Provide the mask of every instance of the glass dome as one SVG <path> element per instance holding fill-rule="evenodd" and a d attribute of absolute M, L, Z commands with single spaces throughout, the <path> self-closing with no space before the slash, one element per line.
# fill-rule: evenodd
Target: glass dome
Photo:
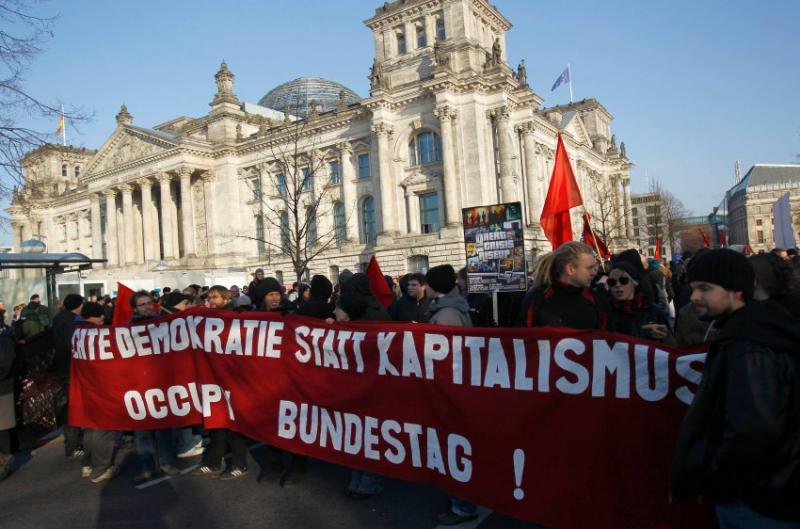
<path fill-rule="evenodd" d="M 319 113 L 338 109 L 339 96 L 340 90 L 345 92 L 345 102 L 349 105 L 359 102 L 361 98 L 353 91 L 341 84 L 323 78 L 313 77 L 303 77 L 282 84 L 268 92 L 264 97 L 259 100 L 258 105 L 280 111 L 288 110 L 290 114 L 304 119 L 309 113 L 311 100 L 315 100 L 317 104 L 317 109 Z"/>

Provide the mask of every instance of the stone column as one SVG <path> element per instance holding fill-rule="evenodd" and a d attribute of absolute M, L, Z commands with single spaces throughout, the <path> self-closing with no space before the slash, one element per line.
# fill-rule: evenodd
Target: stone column
<path fill-rule="evenodd" d="M 443 181 L 444 185 L 445 218 L 447 226 L 461 223 L 461 207 L 460 192 L 456 170 L 454 153 L 455 149 L 453 138 L 453 120 L 456 118 L 454 109 L 447 106 L 443 106 L 436 109 L 435 114 L 439 118 L 441 127 L 442 150 L 444 177 Z"/>
<path fill-rule="evenodd" d="M 391 172 L 391 157 L 389 143 L 389 138 L 393 133 L 392 128 L 385 124 L 381 123 L 374 126 L 372 130 L 377 137 L 378 145 L 381 216 L 383 233 L 397 233 L 396 212 L 393 206 L 394 202 L 394 195 L 396 191 Z"/>
<path fill-rule="evenodd" d="M 345 213 L 346 231 L 346 240 L 351 241 L 358 239 L 358 216 L 356 180 L 355 166 L 353 162 L 353 152 L 351 144 L 346 141 L 338 144 L 341 160 L 341 166 L 342 196 Z"/>
<path fill-rule="evenodd" d="M 92 256 L 96 259 L 103 259 L 101 214 L 100 201 L 100 197 L 96 194 L 90 194 L 90 215 L 92 243 Z"/>
<path fill-rule="evenodd" d="M 630 179 L 628 178 L 623 179 L 623 192 L 625 213 L 624 217 L 626 225 L 626 235 L 629 240 L 633 240 L 633 232 L 631 215 L 632 207 L 630 191 Z"/>
<path fill-rule="evenodd" d="M 133 204 L 132 197 L 132 186 L 128 184 L 121 185 L 122 197 L 123 220 L 124 230 L 124 264 L 130 264 L 135 263 L 134 226 Z"/>
<path fill-rule="evenodd" d="M 436 40 L 436 20 L 435 16 L 431 15 L 427 15 L 424 19 L 424 23 L 425 27 L 427 42 L 428 46 L 433 46 Z"/>
<path fill-rule="evenodd" d="M 624 222 L 623 202 L 620 179 L 620 175 L 614 175 L 611 177 L 613 193 L 613 198 L 615 209 L 615 217 L 617 224 L 617 228 L 616 232 L 618 237 L 622 240 L 624 233 L 626 236 L 626 231 L 623 230 L 624 226 L 623 222 Z"/>
<path fill-rule="evenodd" d="M 409 53 L 417 48 L 415 25 L 413 22 L 404 22 L 404 28 L 406 44 L 406 49 L 407 53 Z"/>
<path fill-rule="evenodd" d="M 538 219 L 539 208 L 538 197 L 536 191 L 537 184 L 536 173 L 536 145 L 534 137 L 534 125 L 532 121 L 522 123 L 516 130 L 521 133 L 523 137 L 523 144 L 525 163 L 525 179 L 527 191 L 526 199 L 528 214 L 528 224 L 533 225 Z"/>
<path fill-rule="evenodd" d="M 504 106 L 491 111 L 496 122 L 498 140 L 500 164 L 501 202 L 508 202 L 513 201 L 516 197 L 514 181 L 512 169 L 512 148 L 510 136 L 511 131 L 510 126 L 510 119 L 508 108 Z"/>
<path fill-rule="evenodd" d="M 107 253 L 106 257 L 108 266 L 114 266 L 119 264 L 119 257 L 117 235 L 117 231 L 116 214 L 117 216 L 116 199 L 117 191 L 114 189 L 108 189 L 104 191 L 106 199 L 106 245 Z"/>
<path fill-rule="evenodd" d="M 142 178 L 136 182 L 140 187 L 141 191 L 142 207 L 142 215 L 144 258 L 145 262 L 156 261 L 159 259 L 159 238 L 158 229 L 155 227 L 152 197 L 152 181 L 148 178 Z"/>
<path fill-rule="evenodd" d="M 166 173 L 161 173 L 158 177 L 160 189 L 161 232 L 163 248 L 163 260 L 176 258 L 176 254 L 173 241 L 172 216 L 171 206 L 172 198 L 170 186 L 172 176 Z"/>
<path fill-rule="evenodd" d="M 178 171 L 180 179 L 181 209 L 181 226 L 184 249 L 184 257 L 196 255 L 195 244 L 195 237 L 192 220 L 191 180 L 192 169 L 183 165 Z"/>
<path fill-rule="evenodd" d="M 215 228 L 216 224 L 215 213 L 215 175 L 213 171 L 209 170 L 201 175 L 205 200 L 206 227 L 208 256 L 213 255 L 215 251 L 216 233 Z M 266 221 L 265 223 L 265 233 L 266 231 Z"/>

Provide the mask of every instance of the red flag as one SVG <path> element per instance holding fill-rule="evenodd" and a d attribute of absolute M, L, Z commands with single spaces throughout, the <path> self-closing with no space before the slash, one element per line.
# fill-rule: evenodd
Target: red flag
<path fill-rule="evenodd" d="M 130 299 L 133 295 L 134 291 L 120 282 L 117 282 L 117 294 L 112 322 L 113 325 L 122 324 L 128 324 L 133 314 L 133 309 L 130 304 Z"/>
<path fill-rule="evenodd" d="M 565 242 L 573 241 L 570 214 L 570 208 L 583 204 L 582 198 L 560 133 L 559 132 L 554 166 L 546 200 L 540 218 L 540 222 L 545 235 L 555 249 Z"/>
<path fill-rule="evenodd" d="M 656 237 L 656 242 L 654 254 L 654 259 L 657 260 L 661 260 L 662 247 L 662 243 L 660 235 Z"/>
<path fill-rule="evenodd" d="M 700 233 L 702 237 L 704 247 L 709 248 L 711 247 L 710 241 L 708 237 L 704 231 L 700 228 L 697 229 Z"/>
<path fill-rule="evenodd" d="M 387 283 L 382 271 L 374 255 L 373 255 L 370 260 L 366 270 L 366 274 L 369 278 L 371 291 L 382 304 L 387 307 L 391 304 L 394 298 L 393 294 Z"/>
<path fill-rule="evenodd" d="M 591 228 L 589 221 L 590 217 L 587 211 L 583 213 L 583 226 L 582 241 L 589 246 L 597 251 L 602 259 L 610 259 L 611 254 L 606 245 L 599 237 L 597 237 Z"/>

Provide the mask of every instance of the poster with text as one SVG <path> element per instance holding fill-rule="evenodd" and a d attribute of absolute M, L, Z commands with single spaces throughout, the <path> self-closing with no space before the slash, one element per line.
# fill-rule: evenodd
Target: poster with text
<path fill-rule="evenodd" d="M 469 288 L 469 292 L 502 292 L 523 291 L 527 289 L 523 231 L 522 208 L 519 202 L 508 203 L 466 208 L 462 209 Z"/>

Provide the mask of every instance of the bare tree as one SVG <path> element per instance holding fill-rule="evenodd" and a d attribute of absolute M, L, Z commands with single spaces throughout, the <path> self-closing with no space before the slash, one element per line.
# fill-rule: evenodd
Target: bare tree
<path fill-rule="evenodd" d="M 652 180 L 650 186 L 650 193 L 657 193 L 660 197 L 662 205 L 663 223 L 664 230 L 659 235 L 666 238 L 669 242 L 672 249 L 677 248 L 676 243 L 680 233 L 684 227 L 684 221 L 691 213 L 677 197 L 668 190 L 657 180 Z"/>
<path fill-rule="evenodd" d="M 312 122 L 316 114 L 314 101 L 309 118 L 292 121 L 287 111 L 283 123 L 268 131 L 271 136 L 269 159 L 260 165 L 256 178 L 250 178 L 252 197 L 258 210 L 256 222 L 262 224 L 255 237 L 246 237 L 257 241 L 260 253 L 266 249 L 268 261 L 275 252 L 287 256 L 299 282 L 309 270 L 311 261 L 343 239 L 342 230 L 347 223 L 337 225 L 335 220 L 334 203 L 331 191 L 336 175 L 329 174 L 327 165 L 329 158 L 320 153 L 319 136 Z M 278 236 L 270 236 L 270 232 Z"/>
<path fill-rule="evenodd" d="M 52 140 L 53 131 L 43 131 L 20 124 L 27 118 L 52 117 L 53 129 L 56 125 L 56 118 L 61 111 L 58 105 L 43 102 L 24 88 L 24 74 L 34 59 L 42 50 L 43 43 L 53 36 L 55 16 L 41 16 L 36 14 L 35 5 L 41 3 L 36 0 L 0 0 L 0 166 L 5 174 L 0 179 L 0 195 L 6 195 L 14 185 L 23 184 L 22 172 L 19 162 L 27 152 Z M 75 108 L 71 108 L 64 114 L 71 124 L 88 119 L 87 113 Z"/>
<path fill-rule="evenodd" d="M 627 233 L 625 222 L 625 212 L 619 210 L 613 182 L 600 174 L 589 177 L 594 193 L 588 209 L 591 216 L 591 227 L 595 234 L 603 240 L 609 246 L 626 239 Z"/>

